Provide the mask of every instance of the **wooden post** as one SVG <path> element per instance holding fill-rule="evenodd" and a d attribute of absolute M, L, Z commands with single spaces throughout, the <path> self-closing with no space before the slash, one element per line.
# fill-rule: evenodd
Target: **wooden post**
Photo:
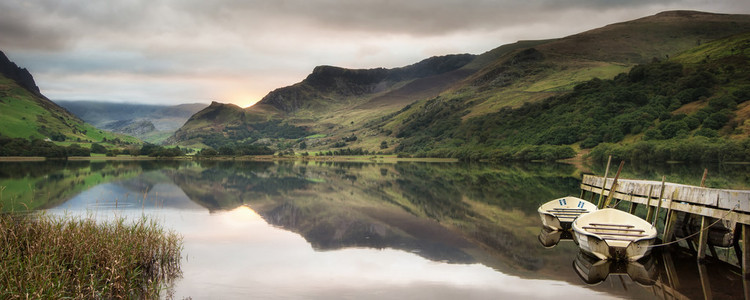
<path fill-rule="evenodd" d="M 679 277 L 675 268 L 673 260 L 669 251 L 663 251 L 662 254 L 663 263 L 665 268 L 669 285 L 675 289 L 679 289 L 680 286 Z"/>
<path fill-rule="evenodd" d="M 700 263 L 705 260 L 707 244 L 708 236 L 708 231 L 707 229 L 709 224 L 709 218 L 703 215 L 701 218 L 700 236 L 699 234 L 698 249 L 697 258 Z"/>
<path fill-rule="evenodd" d="M 652 226 L 656 226 L 656 223 L 658 219 L 658 215 L 661 205 L 662 198 L 664 194 L 665 186 L 665 181 L 666 177 L 664 175 L 662 178 L 661 190 L 659 196 L 657 200 L 657 206 L 654 215 L 653 214 Z"/>
<path fill-rule="evenodd" d="M 750 279 L 750 225 L 742 224 L 742 256 L 741 260 L 743 279 Z"/>
<path fill-rule="evenodd" d="M 647 213 L 646 218 L 645 220 L 650 223 L 653 216 L 654 211 L 654 207 L 650 204 L 652 196 L 653 189 L 653 185 L 650 185 L 649 192 L 647 198 L 647 203 L 646 201 L 647 209 Z"/>
<path fill-rule="evenodd" d="M 704 172 L 702 178 L 700 186 L 703 187 L 705 187 L 705 182 L 707 177 L 708 169 L 706 168 L 704 168 Z"/>
<path fill-rule="evenodd" d="M 674 233 L 674 228 L 676 220 L 676 212 L 672 210 L 673 199 L 677 197 L 673 194 L 668 201 L 667 211 L 665 215 L 665 224 L 664 231 L 662 236 L 664 241 L 668 242 L 672 241 Z"/>
<path fill-rule="evenodd" d="M 702 263 L 698 263 L 699 272 L 704 298 L 704 299 L 708 300 L 712 299 L 712 293 L 711 291 L 709 277 L 707 271 L 707 267 Z"/>
<path fill-rule="evenodd" d="M 631 200 L 630 207 L 628 211 L 631 214 L 635 215 L 635 214 L 638 204 L 634 202 L 633 203 L 631 198 Z"/>
<path fill-rule="evenodd" d="M 664 242 L 669 242 L 673 240 L 674 232 L 674 228 L 676 220 L 676 212 L 670 209 L 668 209 L 666 216 L 664 232 L 663 234 L 663 238 Z M 670 207 L 671 205 L 671 199 L 670 201 Z"/>
<path fill-rule="evenodd" d="M 609 206 L 612 199 L 617 188 L 617 182 L 622 169 L 624 165 L 625 161 L 621 161 L 617 172 L 615 177 L 614 177 L 612 186 L 611 186 L 609 194 L 604 204 L 604 208 Z M 605 184 L 606 186 L 606 181 Z M 600 209 L 602 208 L 601 206 Z"/>
<path fill-rule="evenodd" d="M 603 195 L 606 187 L 607 179 L 610 167 L 612 157 L 611 154 L 608 158 L 608 160 L 604 176 L 604 179 L 601 192 L 597 203 L 597 207 L 601 209 Z"/>

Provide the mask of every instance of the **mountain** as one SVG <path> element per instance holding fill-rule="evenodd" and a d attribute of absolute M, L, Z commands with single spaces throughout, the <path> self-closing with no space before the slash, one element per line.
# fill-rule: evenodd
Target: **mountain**
<path fill-rule="evenodd" d="M 474 55 L 462 54 L 430 58 L 406 67 L 390 69 L 381 68 L 355 70 L 329 66 L 317 66 L 310 75 L 300 83 L 273 91 L 252 107 L 245 109 L 229 104 L 212 103 L 209 107 L 193 116 L 168 142 L 186 145 L 196 145 L 207 144 L 216 147 L 229 141 L 242 141 L 262 139 L 268 137 L 294 139 L 306 136 L 305 132 L 314 132 L 320 129 L 310 127 L 337 127 L 330 123 L 320 123 L 321 118 L 316 115 L 327 115 L 335 111 L 347 111 L 354 109 L 379 113 L 396 110 L 419 99 L 434 96 L 445 90 L 452 84 L 467 77 L 473 72 L 462 68 L 474 59 Z"/>
<path fill-rule="evenodd" d="M 207 107 L 206 105 L 197 103 L 176 105 L 172 106 L 100 102 L 96 101 L 55 101 L 61 106 L 87 122 L 101 129 L 134 136 L 151 143 L 159 143 L 169 137 L 187 121 L 190 116 Z"/>
<path fill-rule="evenodd" d="M 8 59 L 4 53 L 0 52 L 0 114 L 2 118 L 0 125 L 0 136 L 7 138 L 40 139 L 49 139 L 60 142 L 100 142 L 105 140 L 132 143 L 138 143 L 136 139 L 123 135 L 116 135 L 96 128 L 84 122 L 68 111 L 42 95 L 29 71 L 19 67 Z"/>
<path fill-rule="evenodd" d="M 741 51 L 744 39 L 740 34 L 750 31 L 750 16 L 684 11 L 669 11 L 631 21 L 614 24 L 558 39 L 519 42 L 501 46 L 480 55 L 451 55 L 431 58 L 410 66 L 394 69 L 354 70 L 328 66 L 316 67 L 310 75 L 299 83 L 273 91 L 239 117 L 226 120 L 229 126 L 223 127 L 218 123 L 202 129 L 194 124 L 208 123 L 196 115 L 180 131 L 190 127 L 190 135 L 175 135 L 170 142 L 188 145 L 205 144 L 213 147 L 239 142 L 271 141 L 253 125 L 272 122 L 298 130 L 294 136 L 276 136 L 271 144 L 279 149 L 326 150 L 337 147 L 361 148 L 371 151 L 405 152 L 418 155 L 458 157 L 475 159 L 512 157 L 519 151 L 521 157 L 539 159 L 564 156 L 607 142 L 632 142 L 650 138 L 644 134 L 651 129 L 657 130 L 671 114 L 681 115 L 707 106 L 712 99 L 732 93 L 743 86 L 743 78 L 720 73 L 732 68 L 736 74 L 744 74 L 747 55 Z M 720 41 L 737 44 L 724 61 L 709 60 L 689 61 L 679 58 L 681 54 Z M 634 113 L 639 112 L 639 126 L 602 123 L 620 113 Z M 647 80 L 624 80 L 639 77 L 631 72 L 667 72 L 674 62 L 672 77 L 647 76 Z M 706 90 L 680 100 L 671 99 L 683 89 L 696 89 L 697 85 Z M 704 127 L 693 123 L 680 137 L 691 137 Z M 703 74 L 702 67 L 713 69 L 713 79 L 695 84 Z M 658 102 L 667 105 L 645 114 L 638 109 Z M 606 82 L 590 94 L 583 93 L 581 88 Z M 743 124 L 745 114 L 741 107 L 732 122 Z M 557 115 L 544 114 L 546 124 L 537 118 L 540 111 L 556 111 Z M 717 136 L 729 137 L 734 129 L 717 130 Z M 730 105 L 730 114 L 738 109 Z M 522 151 L 522 145 L 534 146 Z M 563 115 L 571 126 L 564 125 Z M 564 147 L 539 148 L 545 145 Z M 676 81 L 671 86 L 666 78 Z M 638 101 L 629 101 L 633 95 Z"/>
<path fill-rule="evenodd" d="M 303 81 L 292 86 L 274 90 L 258 102 L 258 105 L 269 105 L 284 112 L 290 113 L 305 108 L 311 110 L 321 110 L 330 109 L 332 105 L 345 105 L 356 101 L 356 98 L 378 95 L 370 101 L 388 102 L 381 100 L 396 92 L 404 94 L 400 97 L 389 97 L 398 102 L 410 102 L 409 95 L 420 92 L 415 98 L 421 98 L 423 93 L 433 89 L 438 93 L 441 89 L 438 81 L 450 82 L 465 76 L 467 72 L 458 70 L 473 60 L 474 56 L 467 54 L 438 57 L 433 57 L 412 65 L 400 68 L 390 69 L 381 68 L 365 70 L 355 70 L 329 66 L 319 66 Z M 427 85 L 417 88 L 412 87 L 419 84 Z M 368 100 L 362 102 L 368 105 Z"/>
<path fill-rule="evenodd" d="M 27 69 L 18 67 L 15 63 L 9 60 L 5 54 L 0 51 L 0 74 L 1 74 L 8 79 L 15 81 L 19 85 L 28 91 L 38 96 L 42 96 L 38 87 L 37 87 L 32 75 L 31 75 Z"/>

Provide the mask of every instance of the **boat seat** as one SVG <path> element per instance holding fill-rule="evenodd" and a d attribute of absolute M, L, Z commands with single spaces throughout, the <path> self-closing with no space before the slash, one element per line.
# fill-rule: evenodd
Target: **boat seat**
<path fill-rule="evenodd" d="M 556 211 L 588 211 L 587 209 L 579 208 L 554 208 L 551 210 Z"/>
<path fill-rule="evenodd" d="M 598 223 L 591 223 L 587 225 L 594 226 L 613 227 L 632 228 L 634 227 L 634 225 L 620 224 L 616 224 Z"/>
<path fill-rule="evenodd" d="M 582 212 L 549 212 L 557 216 L 562 215 L 572 215 L 579 216 L 584 213 Z"/>
<path fill-rule="evenodd" d="M 607 240 L 624 241 L 631 241 L 631 242 L 635 240 L 635 238 L 626 238 L 608 237 L 604 237 L 603 240 Z"/>
<path fill-rule="evenodd" d="M 641 229 L 621 228 L 615 228 L 603 227 L 587 226 L 583 226 L 582 228 L 588 231 L 589 229 L 594 230 L 612 231 L 616 231 L 635 232 L 644 232 L 646 231 Z"/>
<path fill-rule="evenodd" d="M 618 236 L 637 237 L 641 237 L 648 236 L 644 234 L 640 234 L 622 233 L 610 233 L 592 232 L 602 236 Z"/>

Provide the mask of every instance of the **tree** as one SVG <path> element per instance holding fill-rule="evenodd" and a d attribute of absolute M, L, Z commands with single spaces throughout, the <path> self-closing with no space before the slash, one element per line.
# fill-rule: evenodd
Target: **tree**
<path fill-rule="evenodd" d="M 219 154 L 215 149 L 211 148 L 204 148 L 197 153 L 198 156 L 207 156 L 205 157 L 215 156 Z"/>
<path fill-rule="evenodd" d="M 97 143 L 93 143 L 90 148 L 91 153 L 94 153 L 105 154 L 107 151 L 106 147 L 102 146 L 102 145 Z"/>

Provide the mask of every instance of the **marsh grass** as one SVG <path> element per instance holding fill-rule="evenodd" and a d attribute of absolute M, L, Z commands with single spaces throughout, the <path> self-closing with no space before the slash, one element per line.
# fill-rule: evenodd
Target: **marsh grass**
<path fill-rule="evenodd" d="M 154 221 L 143 218 L 130 222 L 123 218 L 108 222 L 98 222 L 91 218 L 65 218 L 41 214 L 0 214 L 0 299 L 29 298 L 37 299 L 88 298 L 101 299 L 124 298 L 159 298 L 169 293 L 169 287 L 181 274 L 180 266 L 182 239 L 178 234 L 166 231 Z"/>

